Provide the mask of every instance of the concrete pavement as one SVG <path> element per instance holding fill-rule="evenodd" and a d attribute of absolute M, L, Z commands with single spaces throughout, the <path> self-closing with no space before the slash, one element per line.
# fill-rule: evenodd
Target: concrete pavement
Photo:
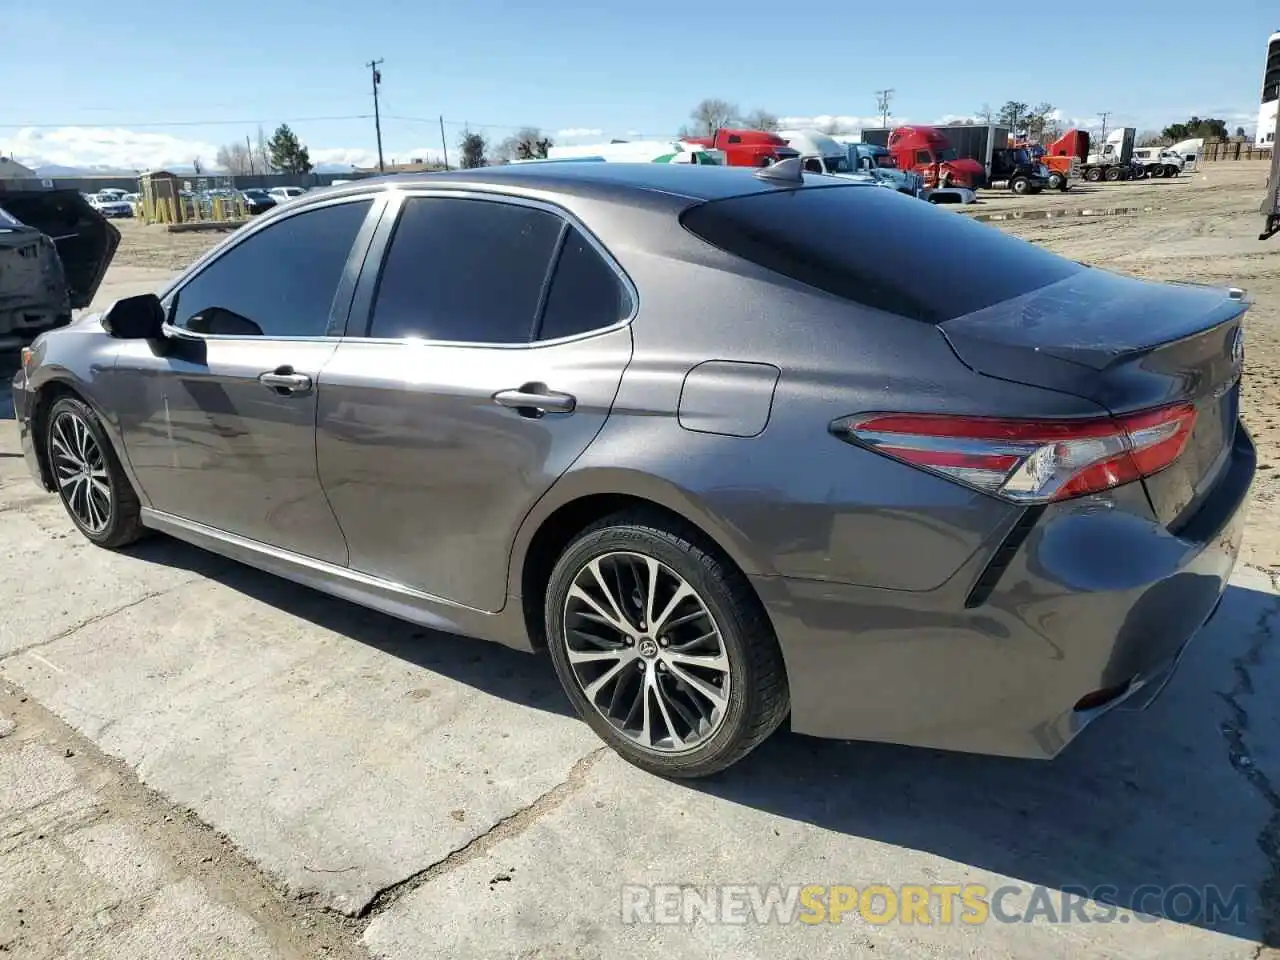
<path fill-rule="evenodd" d="M 1105 717 L 1051 765 L 778 735 L 739 767 L 712 782 L 674 785 L 623 764 L 572 716 L 546 660 L 419 629 L 157 537 L 118 555 L 92 548 L 76 534 L 55 498 L 41 494 L 25 474 L 12 424 L 0 423 L 1 681 L 69 725 L 63 733 L 13 746 L 26 721 L 0 743 L 0 824 L 30 824 L 33 809 L 57 819 L 56 844 L 42 847 L 24 825 L 0 870 L 0 944 L 70 944 L 85 957 L 149 957 L 184 931 L 212 930 L 214 940 L 184 956 L 306 956 L 308 924 L 326 924 L 328 949 L 385 958 L 662 956 L 666 959 L 891 956 L 1255 958 L 1263 938 L 1280 943 L 1280 736 L 1276 585 L 1261 572 L 1242 568 L 1213 624 L 1193 645 L 1165 695 L 1146 712 Z M 1243 914 L 1209 921 L 1157 896 L 1146 907 L 1175 916 L 1144 923 L 1124 911 L 1109 923 L 873 924 L 849 915 L 841 924 L 624 924 L 623 887 L 629 885 L 974 884 L 1019 887 L 1002 900 L 1006 916 L 1030 905 L 1034 888 L 1111 887 L 1122 904 L 1144 885 L 1241 890 Z M 147 837 L 142 801 L 99 815 L 95 791 L 137 790 L 192 822 L 180 837 Z M 198 871 L 177 853 L 193 832 L 227 840 L 230 867 Z M 57 737 L 80 738 L 103 758 L 85 787 Z M 95 933 L 56 939 L 66 916 Z"/>

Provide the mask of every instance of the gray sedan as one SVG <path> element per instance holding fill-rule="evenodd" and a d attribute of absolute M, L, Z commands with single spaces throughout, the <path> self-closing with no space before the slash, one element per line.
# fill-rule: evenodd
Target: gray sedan
<path fill-rule="evenodd" d="M 233 234 L 156 296 L 134 297 L 40 338 L 25 355 L 13 391 L 29 468 L 92 543 L 117 549 L 155 530 L 422 625 L 549 653 L 573 707 L 624 758 L 664 776 L 704 776 L 734 764 L 786 720 L 800 733 L 1047 759 L 1107 709 L 1150 701 L 1219 601 L 1236 558 L 1256 455 L 1238 414 L 1246 303 L 1240 291 L 1145 282 L 1090 268 L 895 192 L 803 172 L 787 161 L 765 170 L 647 164 L 536 164 L 364 181 L 298 198 Z"/>

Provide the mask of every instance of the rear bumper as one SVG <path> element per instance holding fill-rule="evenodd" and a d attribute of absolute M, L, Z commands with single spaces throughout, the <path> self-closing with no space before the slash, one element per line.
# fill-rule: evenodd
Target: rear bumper
<path fill-rule="evenodd" d="M 985 600 L 967 609 L 964 600 L 985 568 L 967 567 L 941 589 L 924 592 L 872 589 L 821 581 L 770 577 L 754 579 L 782 644 L 791 689 L 793 730 L 814 736 L 871 740 L 1014 757 L 1051 758 L 1098 716 L 1118 706 L 1146 707 L 1171 677 L 1185 646 L 1217 609 L 1237 559 L 1256 454 L 1242 426 L 1236 432 L 1230 466 L 1202 509 L 1214 522 L 1190 526 L 1181 537 L 1129 510 L 1093 498 L 1046 508 L 1024 539 Z M 1077 708 L 1084 697 L 1105 689 L 1109 694 Z"/>

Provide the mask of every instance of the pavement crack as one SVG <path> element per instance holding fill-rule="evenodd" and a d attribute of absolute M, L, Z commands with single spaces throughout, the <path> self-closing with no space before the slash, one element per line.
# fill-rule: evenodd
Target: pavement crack
<path fill-rule="evenodd" d="M 200 578 L 193 578 L 160 590 L 151 591 L 131 601 L 81 620 L 66 628 L 52 637 L 34 642 L 14 649 L 0 656 L 0 663 L 45 646 L 55 643 L 72 635 L 83 629 L 109 619 L 121 613 L 152 599 L 158 598 L 197 581 Z"/>
<path fill-rule="evenodd" d="M 542 818 L 557 808 L 569 797 L 581 789 L 590 770 L 601 757 L 609 751 L 609 747 L 600 747 L 576 761 L 565 779 L 527 805 L 499 820 L 483 833 L 441 859 L 403 879 L 378 890 L 356 915 L 356 919 L 367 920 L 378 916 L 404 897 L 430 881 L 488 853 L 496 845 L 520 835 Z"/>
<path fill-rule="evenodd" d="M 1268 864 L 1267 872 L 1258 890 L 1261 909 L 1261 942 L 1254 956 L 1259 958 L 1265 948 L 1280 948 L 1280 793 L 1267 775 L 1257 764 L 1245 739 L 1250 729 L 1250 717 L 1243 701 L 1255 693 L 1252 670 L 1260 665 L 1265 645 L 1274 640 L 1272 622 L 1280 612 L 1280 600 L 1261 609 L 1253 634 L 1253 639 L 1247 651 L 1231 663 L 1236 680 L 1230 691 L 1219 694 L 1229 709 L 1231 715 L 1219 728 L 1227 745 L 1229 763 L 1257 792 L 1270 807 L 1271 815 L 1257 836 L 1257 843 Z M 1267 571 L 1273 589 L 1280 587 L 1277 575 Z"/>

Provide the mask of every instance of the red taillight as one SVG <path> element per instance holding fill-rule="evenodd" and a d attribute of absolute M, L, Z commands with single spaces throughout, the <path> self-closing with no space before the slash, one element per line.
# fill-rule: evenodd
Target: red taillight
<path fill-rule="evenodd" d="M 1157 473 L 1172 464 L 1185 449 L 1197 415 L 1193 404 L 1179 404 L 1117 417 L 1046 421 L 936 415 L 876 413 L 847 417 L 833 423 L 833 432 L 851 442 L 1012 501 L 1030 503 L 1067 499 L 1108 489 Z"/>

